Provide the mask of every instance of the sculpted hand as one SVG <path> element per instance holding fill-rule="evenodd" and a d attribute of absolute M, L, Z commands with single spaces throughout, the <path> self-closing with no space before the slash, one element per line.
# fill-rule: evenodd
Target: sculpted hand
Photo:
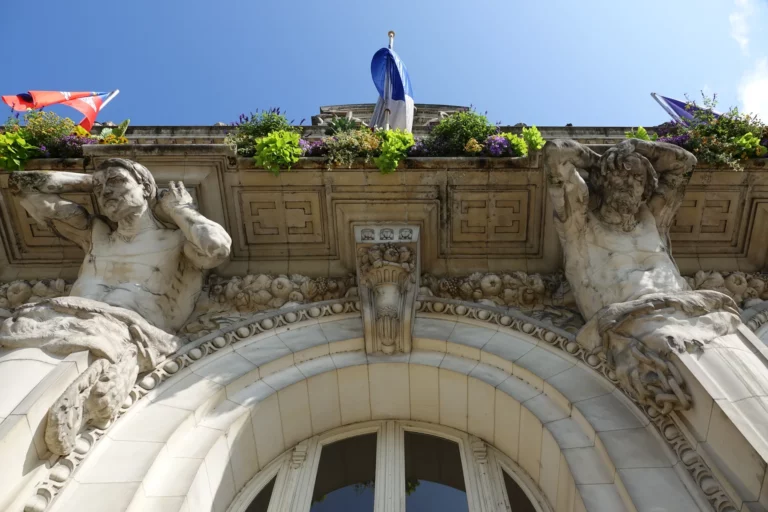
<path fill-rule="evenodd" d="M 176 212 L 187 208 L 195 209 L 194 201 L 181 181 L 177 182 L 169 182 L 168 189 L 163 191 L 160 195 L 159 201 L 159 205 L 163 212 L 170 217 Z"/>

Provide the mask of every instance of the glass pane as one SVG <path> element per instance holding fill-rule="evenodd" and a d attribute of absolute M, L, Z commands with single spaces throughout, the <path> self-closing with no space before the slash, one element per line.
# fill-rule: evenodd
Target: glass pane
<path fill-rule="evenodd" d="M 310 511 L 315 512 L 357 511 L 362 512 L 373 511 L 376 450 L 376 433 L 345 439 L 322 447 L 321 454 Z"/>
<path fill-rule="evenodd" d="M 267 512 L 270 501 L 276 480 L 276 475 L 259 493 L 256 497 L 250 504 L 246 510 L 246 512 Z"/>
<path fill-rule="evenodd" d="M 434 436 L 411 432 L 405 432 L 405 443 L 406 511 L 411 512 L 469 512 L 459 447 L 457 443 Z"/>
<path fill-rule="evenodd" d="M 535 509 L 529 499 L 513 478 L 508 475 L 506 471 L 502 471 L 505 485 L 510 504 L 511 512 L 535 512 Z"/>

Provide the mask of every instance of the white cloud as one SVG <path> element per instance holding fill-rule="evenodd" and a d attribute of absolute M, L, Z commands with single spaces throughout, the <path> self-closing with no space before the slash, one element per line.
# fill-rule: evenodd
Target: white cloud
<path fill-rule="evenodd" d="M 749 18 L 753 15 L 754 9 L 753 0 L 735 0 L 736 10 L 729 15 L 730 29 L 730 35 L 739 45 L 743 53 L 748 54 L 750 41 L 749 37 L 750 33 Z"/>
<path fill-rule="evenodd" d="M 742 111 L 746 113 L 753 113 L 758 115 L 764 122 L 768 121 L 768 58 L 763 58 L 758 60 L 754 68 L 743 76 L 739 86 L 739 97 L 742 104 Z"/>

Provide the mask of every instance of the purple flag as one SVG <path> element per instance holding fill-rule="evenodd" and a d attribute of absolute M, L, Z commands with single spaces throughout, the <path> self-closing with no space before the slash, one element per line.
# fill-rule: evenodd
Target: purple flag
<path fill-rule="evenodd" d="M 652 96 L 674 120 L 685 125 L 689 125 L 688 121 L 692 121 L 694 117 L 691 112 L 698 110 L 706 110 L 696 106 L 689 102 L 685 102 L 651 93 Z M 721 114 L 713 110 L 711 111 L 715 117 L 719 117 Z"/>

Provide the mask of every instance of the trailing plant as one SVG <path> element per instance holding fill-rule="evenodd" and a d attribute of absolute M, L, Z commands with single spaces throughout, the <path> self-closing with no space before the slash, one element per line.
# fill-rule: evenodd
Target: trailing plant
<path fill-rule="evenodd" d="M 470 140 L 485 141 L 488 136 L 495 134 L 497 128 L 489 122 L 486 116 L 471 110 L 452 114 L 444 118 L 434 127 L 425 141 L 429 148 L 430 153 L 443 156 L 457 156 L 465 153 L 465 148 Z"/>
<path fill-rule="evenodd" d="M 71 158 L 78 158 L 83 157 L 83 151 L 82 147 L 85 145 L 96 144 L 102 142 L 97 139 L 89 136 L 84 137 L 77 134 L 72 134 L 63 137 L 58 140 L 53 142 L 52 145 L 46 148 L 42 155 L 44 157 Z"/>
<path fill-rule="evenodd" d="M 344 117 L 335 117 L 328 123 L 328 127 L 325 131 L 325 135 L 330 136 L 345 132 L 354 131 L 360 128 L 359 123 L 350 118 Z"/>
<path fill-rule="evenodd" d="M 78 158 L 83 156 L 82 145 L 98 143 L 98 140 L 81 127 L 74 124 L 71 119 L 61 117 L 52 112 L 28 110 L 23 117 L 23 126 L 17 116 L 10 118 L 5 125 L 5 133 L 16 130 L 21 130 L 26 141 L 36 148 L 30 158 L 40 157 L 49 158 Z"/>
<path fill-rule="evenodd" d="M 37 149 L 28 142 L 24 137 L 24 132 L 21 130 L 11 130 L 4 133 L 0 133 L 0 169 L 11 170 L 22 170 L 26 161 L 33 156 Z"/>
<path fill-rule="evenodd" d="M 73 133 L 75 129 L 75 123 L 70 119 L 59 116 L 53 112 L 38 110 L 29 110 L 23 115 L 24 123 L 24 128 L 28 135 L 29 141 L 34 145 L 47 148 L 49 152 L 56 147 L 58 142 L 63 138 Z"/>
<path fill-rule="evenodd" d="M 249 115 L 241 114 L 237 122 L 230 124 L 235 129 L 225 136 L 225 143 L 236 146 L 238 154 L 244 156 L 253 156 L 258 139 L 268 136 L 270 133 L 279 131 L 300 133 L 300 128 L 293 127 L 284 114 L 282 114 L 279 108 L 274 108 L 267 110 L 257 111 Z"/>
<path fill-rule="evenodd" d="M 329 170 L 335 166 L 342 166 L 350 168 L 356 158 L 361 158 L 367 163 L 378 154 L 381 142 L 380 138 L 371 129 L 359 129 L 354 131 L 340 133 L 334 136 L 323 139 L 326 150 L 326 162 Z"/>
<path fill-rule="evenodd" d="M 690 100 L 686 107 L 693 117 L 687 126 L 679 123 L 666 123 L 659 127 L 664 135 L 657 140 L 680 146 L 692 152 L 700 162 L 716 165 L 723 165 L 735 170 L 743 170 L 741 162 L 750 158 L 768 156 L 768 127 L 756 116 L 743 114 L 735 107 L 717 116 L 714 111 L 717 104 L 716 96 L 708 97 L 702 93 L 702 106 Z"/>
<path fill-rule="evenodd" d="M 302 150 L 299 144 L 300 139 L 299 134 L 291 130 L 279 130 L 269 133 L 267 136 L 257 139 L 256 143 L 254 159 L 256 166 L 267 169 L 277 176 L 281 168 L 291 169 L 292 165 L 296 164 L 302 154 Z"/>
<path fill-rule="evenodd" d="M 499 134 L 503 137 L 508 141 L 509 145 L 509 153 L 513 156 L 527 156 L 528 152 L 528 146 L 526 142 L 521 135 L 514 134 L 506 132 Z"/>
<path fill-rule="evenodd" d="M 535 125 L 531 127 L 524 127 L 522 130 L 522 138 L 525 142 L 527 147 L 528 153 L 541 150 L 546 142 L 539 131 Z"/>
<path fill-rule="evenodd" d="M 409 148 L 413 146 L 415 142 L 412 134 L 399 129 L 395 130 L 385 130 L 376 132 L 381 141 L 380 148 L 380 156 L 374 159 L 376 166 L 384 175 L 395 171 L 400 161 L 406 158 L 408 153 Z"/>
<path fill-rule="evenodd" d="M 640 126 L 636 130 L 632 128 L 629 132 L 625 132 L 625 137 L 629 139 L 633 138 L 648 141 L 653 141 L 657 140 L 658 136 L 656 133 L 650 135 L 644 127 Z"/>
<path fill-rule="evenodd" d="M 327 151 L 324 143 L 322 140 L 318 140 L 310 141 L 306 139 L 301 138 L 299 141 L 299 145 L 302 150 L 302 156 L 311 157 L 317 157 L 325 155 Z"/>

